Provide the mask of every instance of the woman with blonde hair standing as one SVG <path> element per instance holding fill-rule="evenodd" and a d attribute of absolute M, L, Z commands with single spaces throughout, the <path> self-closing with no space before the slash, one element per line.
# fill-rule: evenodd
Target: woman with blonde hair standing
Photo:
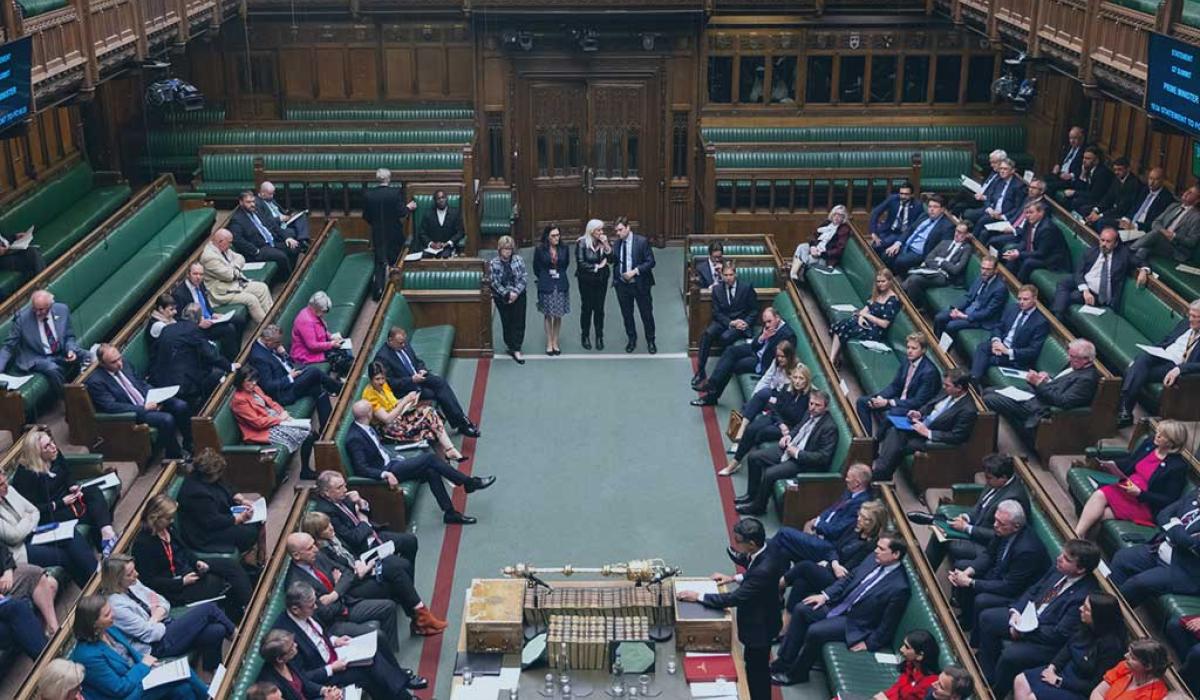
<path fill-rule="evenodd" d="M 519 364 L 525 363 L 521 350 L 525 334 L 526 294 L 528 275 L 524 261 L 516 251 L 515 241 L 510 235 L 504 235 L 497 242 L 497 256 L 489 261 L 490 282 L 495 305 L 501 321 L 504 340 L 508 354 Z"/>
<path fill-rule="evenodd" d="M 584 234 L 577 240 L 575 250 L 576 264 L 576 275 L 579 283 L 581 304 L 581 344 L 584 349 L 592 349 L 589 335 L 590 331 L 594 326 L 596 341 L 596 350 L 603 350 L 604 308 L 610 278 L 610 264 L 613 254 L 612 247 L 604 232 L 604 223 L 597 219 L 591 219 L 586 224 Z"/>

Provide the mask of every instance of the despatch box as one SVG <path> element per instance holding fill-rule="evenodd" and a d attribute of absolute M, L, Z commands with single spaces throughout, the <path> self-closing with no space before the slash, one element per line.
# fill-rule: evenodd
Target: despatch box
<path fill-rule="evenodd" d="M 682 602 L 676 599 L 672 590 L 671 598 L 674 602 L 675 630 L 676 648 L 689 652 L 729 652 L 732 648 L 733 626 L 732 611 L 709 608 L 699 603 Z M 683 588 L 691 588 L 687 584 L 693 581 L 699 587 L 712 585 L 711 579 L 676 577 L 674 585 Z"/>
<path fill-rule="evenodd" d="M 474 579 L 469 590 L 465 610 L 466 650 L 472 652 L 520 653 L 524 644 L 522 619 L 523 613 L 523 599 L 526 582 L 522 579 Z"/>

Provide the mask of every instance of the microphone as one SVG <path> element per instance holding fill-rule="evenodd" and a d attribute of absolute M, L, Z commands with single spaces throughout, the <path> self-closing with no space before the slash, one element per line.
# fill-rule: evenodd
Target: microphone
<path fill-rule="evenodd" d="M 547 589 L 548 590 L 552 590 L 552 587 L 533 572 L 526 572 L 522 575 L 529 580 Z"/>
<path fill-rule="evenodd" d="M 666 567 L 654 575 L 648 582 L 650 584 L 655 584 L 660 583 L 664 580 L 675 576 L 682 572 L 678 567 Z"/>

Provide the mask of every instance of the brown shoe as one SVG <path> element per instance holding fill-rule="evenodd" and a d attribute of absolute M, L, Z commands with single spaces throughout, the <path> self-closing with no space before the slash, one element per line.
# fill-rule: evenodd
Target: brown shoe
<path fill-rule="evenodd" d="M 438 618 L 430 611 L 428 607 L 422 607 L 415 610 L 416 616 L 412 621 L 410 627 L 412 634 L 420 636 L 429 636 L 442 633 L 449 623 Z"/>

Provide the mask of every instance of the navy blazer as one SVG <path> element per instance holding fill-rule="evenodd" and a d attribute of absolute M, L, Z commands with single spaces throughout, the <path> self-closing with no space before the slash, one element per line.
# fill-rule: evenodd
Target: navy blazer
<path fill-rule="evenodd" d="M 1119 241 L 1112 253 L 1109 261 L 1110 271 L 1110 297 L 1109 306 L 1116 307 L 1121 297 L 1126 279 L 1129 275 L 1132 263 L 1132 257 L 1129 247 Z M 1075 272 L 1073 279 L 1075 286 L 1085 285 L 1085 276 L 1095 263 L 1100 254 L 1100 246 L 1092 246 L 1085 251 Z"/>
<path fill-rule="evenodd" d="M 275 668 L 273 664 L 263 663 L 258 680 L 272 683 L 278 688 L 284 700 L 322 700 L 321 692 L 324 686 L 317 679 L 326 680 L 324 669 L 302 672 L 298 665 L 293 662 L 288 664 L 289 671 L 292 675 L 300 680 L 302 695 L 297 695 L 293 687 Z"/>
<path fill-rule="evenodd" d="M 372 524 L 365 523 L 360 520 L 351 520 L 337 504 L 317 494 L 313 501 L 313 509 L 324 514 L 329 517 L 338 538 L 349 550 L 357 556 L 374 546 L 374 530 L 380 532 L 383 528 L 373 528 Z M 355 512 L 354 505 L 347 499 L 342 502 L 351 512 Z"/>
<path fill-rule="evenodd" d="M 983 276 L 978 276 L 964 295 L 953 307 L 961 310 L 968 315 L 967 322 L 986 327 L 999 318 L 1008 294 L 1003 281 L 994 274 L 985 289 Z"/>
<path fill-rule="evenodd" d="M 1027 490 L 1019 477 L 1013 475 L 1008 483 L 998 488 L 985 505 L 983 501 L 984 497 L 991 493 L 992 489 L 986 489 L 981 493 L 980 498 L 968 513 L 970 522 L 972 526 L 968 536 L 973 541 L 982 545 L 987 545 L 994 537 L 994 516 L 998 505 L 1005 500 L 1017 500 L 1028 513 L 1030 508 Z"/>
<path fill-rule="evenodd" d="M 259 374 L 258 385 L 273 399 L 284 405 L 293 402 L 295 398 L 292 394 L 291 389 L 293 385 L 289 378 L 289 371 L 276 359 L 276 355 L 287 362 L 289 366 L 294 366 L 290 357 L 271 351 L 258 341 L 253 341 L 251 347 L 247 361 Z"/>
<path fill-rule="evenodd" d="M 198 392 L 205 386 L 205 381 L 212 368 L 223 372 L 229 370 L 230 365 L 207 339 L 197 324 L 191 321 L 181 320 L 163 327 L 154 356 L 154 364 L 150 371 L 150 383 L 159 386 L 181 385 L 181 394 L 188 396 Z"/>
<path fill-rule="evenodd" d="M 1123 182 L 1115 177 L 1113 177 L 1107 191 L 1099 201 L 1093 204 L 1102 217 L 1116 218 L 1121 216 L 1132 207 L 1139 205 L 1144 198 L 1147 188 L 1136 175 L 1129 173 Z"/>
<path fill-rule="evenodd" d="M 1024 642 L 1058 648 L 1066 644 L 1080 626 L 1080 618 L 1079 609 L 1085 598 L 1097 588 L 1095 576 L 1085 575 L 1047 604 L 1038 616 L 1038 628 L 1031 632 L 1020 634 L 1020 640 Z M 1064 576 L 1053 566 L 1045 575 L 1009 607 L 1018 611 L 1023 610 L 1028 602 L 1033 602 L 1036 608 L 1050 590 L 1062 580 Z"/>
<path fill-rule="evenodd" d="M 1200 579 L 1200 517 L 1186 527 L 1180 525 L 1163 531 L 1151 541 L 1148 546 L 1157 553 L 1158 544 L 1164 539 L 1172 544 L 1172 560 L 1169 569 L 1172 590 L 1191 590 L 1196 580 Z M 1195 508 L 1200 508 L 1200 491 L 1193 490 L 1159 512 L 1156 520 L 1161 528 L 1174 518 L 1180 518 L 1189 511 Z"/>
<path fill-rule="evenodd" d="M 289 632 L 294 636 L 297 646 L 297 654 L 291 663 L 293 668 L 299 667 L 306 678 L 310 681 L 325 684 L 335 684 L 325 670 L 328 659 L 312 642 L 305 631 L 300 628 L 285 611 L 279 614 L 272 626 L 273 629 L 279 629 Z M 332 643 L 329 631 L 325 625 L 321 625 L 323 634 L 332 647 Z"/>
<path fill-rule="evenodd" d="M 922 256 L 934 250 L 942 241 L 953 239 L 954 225 L 949 216 L 943 214 L 933 225 L 926 238 L 921 250 L 916 252 Z M 903 238 L 901 250 L 907 249 L 910 241 L 918 228 L 929 219 L 928 214 L 923 214 L 915 225 L 911 226 L 911 231 Z"/>
<path fill-rule="evenodd" d="M 1020 259 L 1031 258 L 1041 260 L 1046 268 L 1052 271 L 1066 272 L 1070 270 L 1070 261 L 1069 250 L 1060 230 L 1053 222 L 1052 218 L 1047 214 L 1034 228 L 1029 220 L 1024 223 L 1018 233 Z M 1029 236 L 1033 238 L 1032 251 L 1029 251 Z"/>
<path fill-rule="evenodd" d="M 1077 201 L 1078 205 L 1093 205 L 1099 202 L 1108 191 L 1114 178 L 1111 172 L 1103 163 L 1099 163 L 1093 169 L 1089 176 L 1081 171 L 1073 185 L 1069 189 L 1076 190 L 1076 197 L 1081 199 Z"/>
<path fill-rule="evenodd" d="M 1165 211 L 1168 206 L 1175 202 L 1175 196 L 1165 187 L 1161 187 L 1147 211 L 1141 223 L 1136 225 L 1139 230 L 1149 232 L 1155 219 Z M 1127 217 L 1132 221 L 1144 200 L 1149 194 L 1148 188 L 1142 192 L 1142 196 L 1133 202 L 1130 209 L 1120 215 Z"/>
<path fill-rule="evenodd" d="M 1169 453 L 1152 473 L 1145 489 L 1136 498 L 1143 502 L 1156 514 L 1176 500 L 1187 484 L 1187 476 L 1190 470 L 1185 457 L 1180 453 Z M 1123 473 L 1127 475 L 1133 474 L 1137 464 L 1154 449 L 1153 440 L 1147 437 L 1135 450 L 1125 457 L 1114 460 Z"/>
<path fill-rule="evenodd" d="M 804 421 L 807 415 L 809 392 L 796 392 L 792 390 L 790 384 L 771 390 L 766 410 L 770 415 L 772 422 L 777 425 L 784 424 L 791 426 L 798 425 Z"/>
<path fill-rule="evenodd" d="M 234 250 L 249 260 L 258 256 L 260 248 L 268 246 L 268 242 L 251 220 L 250 215 L 239 205 L 230 217 L 228 228 L 233 235 L 233 246 Z M 287 238 L 295 238 L 293 233 L 280 227 L 280 222 L 273 216 L 266 212 L 256 211 L 256 216 L 272 236 L 273 247 L 282 248 Z"/>
<path fill-rule="evenodd" d="M 1076 148 L 1076 152 L 1073 159 L 1070 163 L 1066 171 L 1078 178 L 1082 170 L 1082 164 L 1083 154 L 1085 146 L 1082 144 Z M 1072 148 L 1069 143 L 1061 149 L 1060 157 L 1055 161 L 1055 165 L 1061 166 L 1071 152 Z"/>
<path fill-rule="evenodd" d="M 848 647 L 865 641 L 868 651 L 875 651 L 886 648 L 890 649 L 896 628 L 908 602 L 910 590 L 906 572 L 902 560 L 893 570 L 889 572 L 846 612 L 846 634 L 845 641 Z M 827 608 L 832 609 L 853 593 L 856 587 L 879 565 L 874 557 L 870 555 L 849 575 L 836 581 L 822 592 L 828 596 Z"/>
<path fill-rule="evenodd" d="M 655 284 L 654 277 L 652 271 L 656 264 L 650 243 L 646 238 L 638 234 L 631 232 L 625 240 L 616 240 L 613 246 L 613 286 L 630 285 L 635 285 L 640 293 L 646 291 Z M 622 278 L 621 269 L 625 245 L 632 245 L 630 264 L 640 272 L 627 284 Z"/>
<path fill-rule="evenodd" d="M 554 278 L 551 274 L 552 268 L 549 247 L 539 245 L 535 248 L 533 256 L 533 269 L 539 291 L 547 293 L 556 290 L 565 291 L 569 289 L 569 279 L 567 273 L 571 259 L 570 248 L 564 243 L 560 243 L 557 248 L 557 264 L 552 267 L 558 271 L 558 277 Z"/>
<path fill-rule="evenodd" d="M 918 409 L 930 401 L 940 390 L 941 378 L 940 373 L 933 361 L 924 354 L 918 362 L 916 370 L 909 386 L 909 391 L 904 399 L 899 398 L 904 390 L 904 384 L 909 367 L 907 357 L 899 366 L 891 382 L 874 396 L 895 401 L 895 406 L 888 411 L 902 414 Z"/>
<path fill-rule="evenodd" d="M 1183 362 L 1178 366 L 1181 374 L 1191 374 L 1200 372 L 1200 343 L 1197 343 L 1190 356 L 1183 358 Z M 1178 323 L 1159 345 L 1162 348 L 1167 348 L 1181 336 L 1190 331 L 1189 322 L 1185 319 Z"/>
<path fill-rule="evenodd" d="M 1013 364 L 1019 368 L 1031 368 L 1035 363 L 1049 333 L 1049 325 L 1043 314 L 1035 307 L 1014 335 L 1011 349 L 1013 353 Z M 1003 340 L 1007 337 L 1021 310 L 1015 301 L 1008 305 L 999 323 L 992 328 L 992 338 Z"/>
<path fill-rule="evenodd" d="M 1010 178 L 1006 188 L 1004 179 L 997 178 L 985 194 L 984 206 L 1001 212 L 1007 220 L 1012 221 L 1019 216 L 1022 205 L 1026 198 L 1027 191 L 1024 181 L 1014 173 Z"/>
<path fill-rule="evenodd" d="M 1033 584 L 1050 565 L 1051 561 L 1044 546 L 1031 524 L 1027 524 L 1018 531 L 1006 537 L 994 537 L 984 550 L 968 565 L 975 570 L 975 593 L 988 593 L 1002 597 L 1015 598 Z"/>
<path fill-rule="evenodd" d="M 760 342 L 761 333 L 754 335 L 751 341 L 752 349 L 759 357 L 754 370 L 754 374 L 762 375 L 774 360 L 776 346 L 781 342 L 786 340 L 795 345 L 797 340 L 794 333 L 786 322 L 780 319 L 781 325 L 771 337 L 764 344 Z"/>
<path fill-rule="evenodd" d="M 870 232 L 877 235 L 885 235 L 905 237 L 915 228 L 915 223 L 921 218 L 925 211 L 923 205 L 914 197 L 907 202 L 909 208 L 907 221 L 907 225 L 902 227 L 900 221 L 900 215 L 901 201 L 898 193 L 892 193 L 872 209 L 870 217 Z"/>
<path fill-rule="evenodd" d="M 728 296 L 728 289 L 723 281 L 712 290 L 712 316 L 714 321 L 723 327 L 728 327 L 733 320 L 742 320 L 748 324 L 747 333 L 753 327 L 755 318 L 758 313 L 758 301 L 757 294 L 754 288 L 749 282 L 742 280 L 737 282 L 731 305 Z"/>
<path fill-rule="evenodd" d="M 946 397 L 945 392 L 941 392 L 919 410 L 931 432 L 928 440 L 953 445 L 963 445 L 969 438 L 978 416 L 976 407 L 970 395 L 964 395 L 931 421 L 928 417 L 940 401 Z"/>
<path fill-rule="evenodd" d="M 844 533 L 853 531 L 861 506 L 871 499 L 870 491 L 865 490 L 856 494 L 846 491 L 839 500 L 821 512 L 817 517 L 814 526 L 814 531 L 824 539 L 831 541 L 839 539 Z"/>
<path fill-rule="evenodd" d="M 172 289 L 172 297 L 175 301 L 178 310 L 182 311 L 189 304 L 196 303 L 188 284 L 184 281 L 182 281 Z M 218 304 L 215 304 L 207 287 L 202 281 L 198 289 L 208 307 L 209 314 L 202 316 L 206 319 L 212 316 Z"/>
<path fill-rule="evenodd" d="M 782 604 L 778 582 L 788 568 L 788 561 L 767 545 L 753 560 L 743 574 L 743 579 L 736 589 L 727 593 L 705 594 L 700 602 L 707 607 L 721 609 L 736 608 L 738 621 L 737 628 L 739 641 L 746 647 L 769 647 L 782 626 Z"/>
<path fill-rule="evenodd" d="M 698 257 L 693 261 L 693 265 L 700 282 L 700 287 L 704 288 L 710 287 L 716 282 L 720 280 L 720 276 L 714 276 L 709 258 L 707 257 Z"/>
<path fill-rule="evenodd" d="M 133 404 L 125 390 L 109 372 L 100 366 L 85 380 L 85 386 L 98 413 L 135 413 L 137 421 L 142 421 L 147 412 L 143 404 Z M 144 398 L 152 388 L 141 377 L 133 363 L 125 360 L 123 374 Z"/>
<path fill-rule="evenodd" d="M 406 343 L 405 347 L 398 351 L 385 344 L 381 346 L 375 357 L 373 362 L 381 362 L 385 368 L 387 381 L 398 397 L 413 391 L 419 391 L 422 387 L 412 380 L 413 375 L 396 353 L 403 353 L 417 372 L 426 368 L 425 363 L 417 356 L 410 343 Z"/>

